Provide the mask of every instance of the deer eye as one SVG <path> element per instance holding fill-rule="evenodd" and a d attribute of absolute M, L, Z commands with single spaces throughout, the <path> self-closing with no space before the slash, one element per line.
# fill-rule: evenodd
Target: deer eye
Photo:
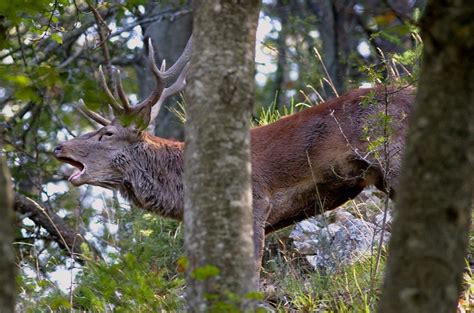
<path fill-rule="evenodd" d="M 106 131 L 106 132 L 100 135 L 98 139 L 98 141 L 101 141 L 104 136 L 109 137 L 113 136 L 114 134 L 114 132 L 110 131 Z"/>

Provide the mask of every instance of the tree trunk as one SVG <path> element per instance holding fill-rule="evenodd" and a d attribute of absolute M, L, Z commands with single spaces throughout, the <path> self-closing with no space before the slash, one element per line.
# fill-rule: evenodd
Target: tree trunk
<path fill-rule="evenodd" d="M 189 264 L 187 279 L 187 301 L 189 311 L 202 312 L 211 310 L 226 311 L 232 306 L 241 311 L 246 310 L 245 294 L 256 289 L 254 251 L 252 238 L 251 173 L 249 121 L 254 98 L 254 62 L 256 29 L 259 11 L 259 1 L 245 0 L 239 2 L 223 1 L 193 1 L 193 49 L 191 74 L 189 79 L 187 119 L 185 134 L 186 139 L 185 160 L 185 242 Z"/>
<path fill-rule="evenodd" d="M 310 7 L 319 17 L 320 22 L 319 27 L 321 36 L 322 48 L 322 57 L 333 85 L 337 92 L 341 94 L 345 91 L 348 74 L 348 70 L 347 61 L 350 53 L 355 47 L 355 38 L 351 35 L 355 30 L 355 15 L 353 9 L 356 1 L 350 0 L 311 0 L 309 3 Z M 324 86 L 325 98 L 328 99 L 336 97 L 332 87 L 326 83 Z"/>
<path fill-rule="evenodd" d="M 445 1 L 434 0 L 428 2 L 421 26 L 424 45 L 424 54 L 417 98 L 417 105 L 412 119 L 407 142 L 405 159 L 403 164 L 397 203 L 397 215 L 393 228 L 387 269 L 379 311 L 384 312 L 454 312 L 461 289 L 462 273 L 464 268 L 468 234 L 470 226 L 474 184 L 474 62 L 474 4 L 473 0 Z"/>
<path fill-rule="evenodd" d="M 281 29 L 279 33 L 276 42 L 278 54 L 277 55 L 277 68 L 275 73 L 274 94 L 276 98 L 275 104 L 277 109 L 282 109 L 288 105 L 288 100 L 286 95 L 288 79 L 287 49 L 286 42 L 287 37 L 288 17 L 289 12 L 286 9 L 286 4 L 284 0 L 277 0 L 275 11 L 279 20 L 281 25 Z"/>
<path fill-rule="evenodd" d="M 15 258 L 13 248 L 13 196 L 10 175 L 3 156 L 3 146 L 0 138 L 0 225 L 0 308 L 0 312 L 6 312 L 4 313 L 14 312 L 16 295 L 16 283 Z"/>

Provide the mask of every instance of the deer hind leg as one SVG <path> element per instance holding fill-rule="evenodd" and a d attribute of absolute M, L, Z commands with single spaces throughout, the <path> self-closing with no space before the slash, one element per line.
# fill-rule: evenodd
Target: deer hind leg
<path fill-rule="evenodd" d="M 262 264 L 263 253 L 265 238 L 265 225 L 270 213 L 270 205 L 268 199 L 267 199 L 254 195 L 253 202 L 253 219 L 254 217 L 253 225 L 253 229 L 254 233 L 253 236 L 254 244 L 255 260 L 255 264 L 256 276 L 259 282 L 260 272 Z"/>

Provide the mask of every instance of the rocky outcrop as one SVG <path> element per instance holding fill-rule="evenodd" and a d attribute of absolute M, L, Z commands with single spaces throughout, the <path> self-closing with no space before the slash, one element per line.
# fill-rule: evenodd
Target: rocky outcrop
<path fill-rule="evenodd" d="M 386 245 L 390 236 L 390 226 L 392 218 L 390 212 L 374 214 L 369 220 L 357 217 L 350 213 L 345 208 L 340 208 L 335 211 L 324 214 L 317 217 L 308 219 L 297 224 L 289 236 L 293 241 L 293 245 L 298 252 L 304 255 L 308 262 L 316 269 L 324 273 L 332 273 L 365 257 L 370 256 L 379 245 L 380 240 Z M 383 223 L 385 214 L 385 225 Z"/>

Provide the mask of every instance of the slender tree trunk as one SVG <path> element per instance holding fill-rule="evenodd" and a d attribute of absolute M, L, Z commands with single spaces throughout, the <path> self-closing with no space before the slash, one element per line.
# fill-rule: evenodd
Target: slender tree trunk
<path fill-rule="evenodd" d="M 356 1 L 350 0 L 311 0 L 308 3 L 313 12 L 319 16 L 320 21 L 319 25 L 322 44 L 322 57 L 333 85 L 337 92 L 341 94 L 345 91 L 348 72 L 347 60 L 351 51 L 355 48 L 355 42 L 352 34 L 355 30 L 355 17 L 353 9 Z M 324 91 L 326 99 L 337 97 L 332 88 L 326 82 Z"/>
<path fill-rule="evenodd" d="M 286 96 L 288 77 L 287 47 L 286 43 L 288 22 L 288 13 L 289 13 L 286 9 L 286 4 L 284 0 L 277 0 L 275 11 L 279 20 L 280 20 L 281 28 L 280 32 L 278 34 L 277 42 L 276 42 L 278 54 L 277 57 L 277 68 L 275 73 L 274 94 L 276 98 L 276 108 L 281 109 L 289 104 Z"/>
<path fill-rule="evenodd" d="M 379 311 L 384 312 L 454 312 L 461 289 L 462 273 L 464 268 L 468 234 L 470 226 L 474 184 L 474 61 L 474 2 L 470 0 L 448 1 L 433 0 L 428 2 L 421 26 L 424 45 L 424 54 L 416 107 L 409 132 L 397 203 L 398 212 L 393 228 L 387 269 Z"/>
<path fill-rule="evenodd" d="M 16 286 L 15 281 L 16 269 L 13 247 L 13 195 L 10 175 L 3 156 L 3 146 L 0 137 L 0 223 L 0 312 L 4 313 L 14 312 L 16 295 Z"/>
<path fill-rule="evenodd" d="M 189 311 L 202 312 L 212 310 L 227 311 L 231 305 L 242 312 L 246 307 L 245 294 L 256 289 L 254 251 L 252 238 L 253 230 L 252 224 L 249 120 L 254 98 L 254 68 L 255 38 L 259 9 L 259 1 L 253 0 L 236 1 L 193 1 L 193 45 L 192 66 L 188 89 L 185 160 L 185 241 L 189 265 L 187 280 L 187 301 Z"/>

